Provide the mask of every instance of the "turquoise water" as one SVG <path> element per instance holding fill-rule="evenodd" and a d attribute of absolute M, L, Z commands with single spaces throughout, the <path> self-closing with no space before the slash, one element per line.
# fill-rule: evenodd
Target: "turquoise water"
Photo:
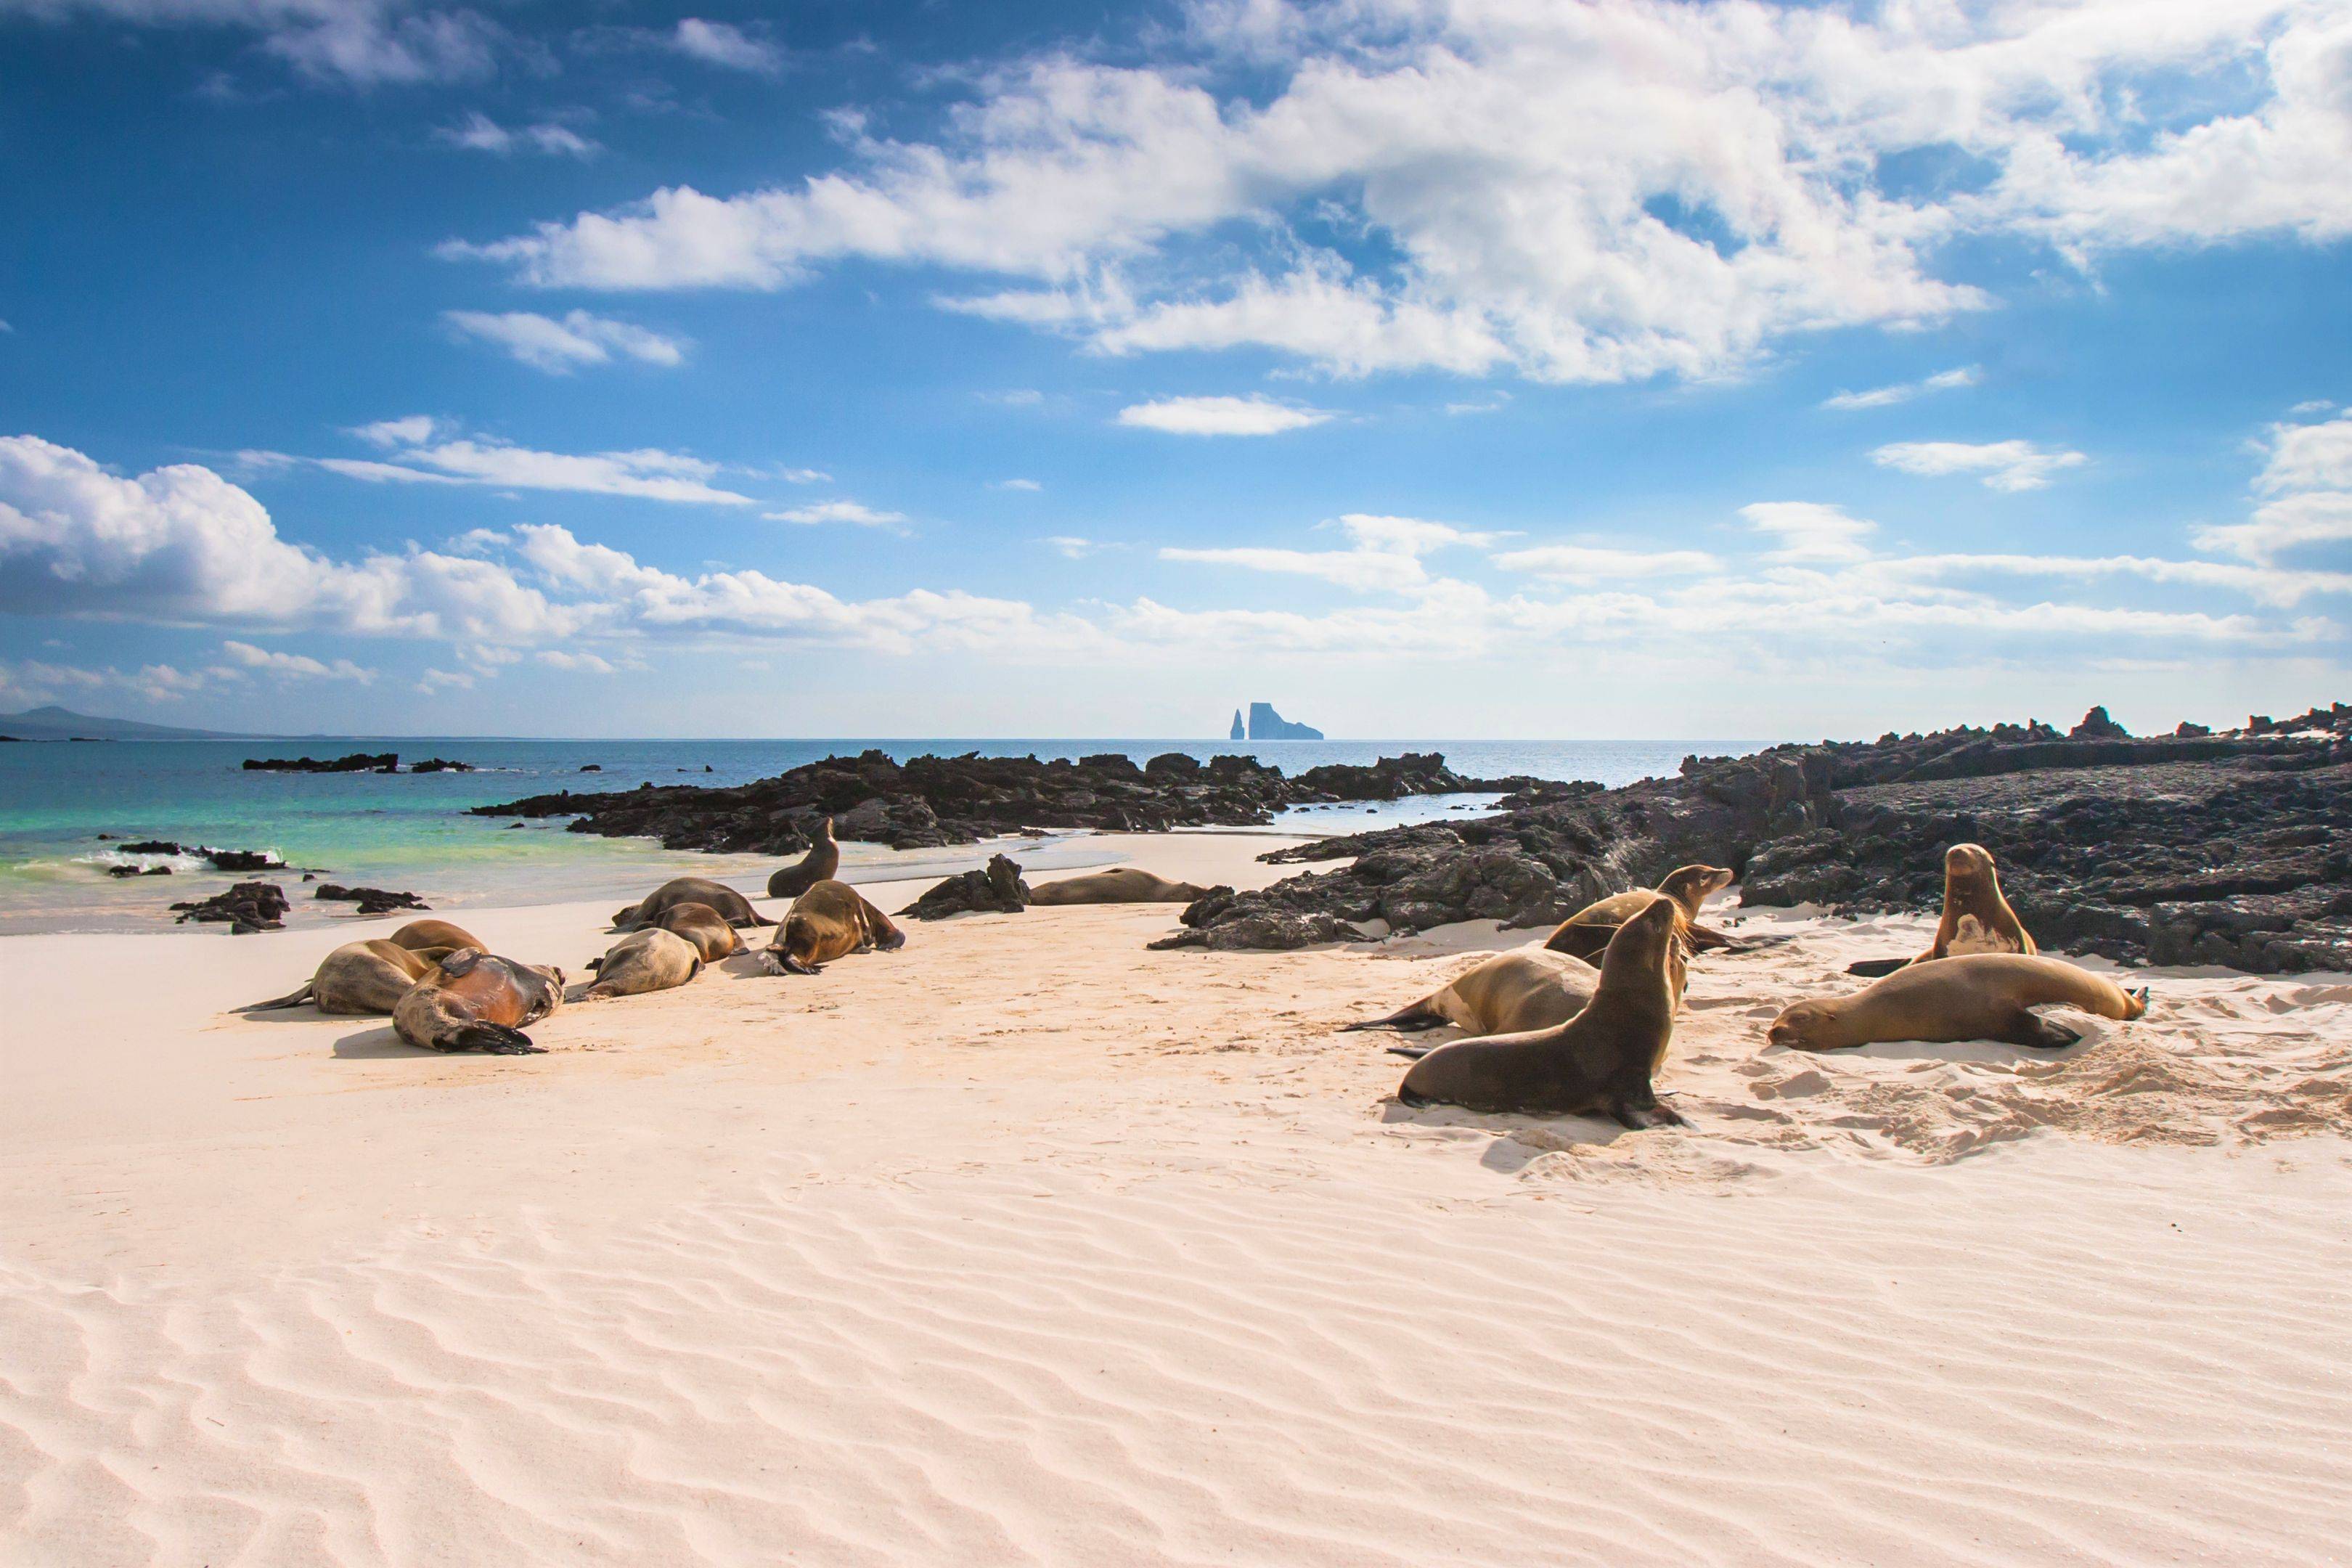
<path fill-rule="evenodd" d="M 1618 784 L 1674 770 L 1685 753 L 1752 751 L 1750 742 L 1203 742 L 1163 741 L 515 741 L 405 738 L 322 742 L 142 742 L 0 744 L 0 931 L 169 929 L 168 903 L 215 892 L 236 879 L 181 860 L 171 877 L 112 879 L 105 868 L 129 859 L 97 835 L 272 851 L 298 868 L 320 868 L 321 879 L 417 891 L 438 909 L 631 896 L 680 870 L 733 878 L 763 877 L 772 859 L 666 851 L 651 842 L 564 833 L 561 821 L 510 829 L 504 821 L 467 816 L 467 808 L 558 789 L 625 791 L 645 783 L 738 784 L 828 756 L 876 747 L 901 760 L 924 752 L 1067 757 L 1118 751 L 1141 760 L 1163 752 L 1252 754 L 1292 773 L 1324 763 L 1367 763 L 1404 751 L 1442 751 L 1457 772 L 1486 777 L 1519 773 Z M 352 752 L 396 751 L 406 763 L 436 755 L 476 763 L 475 773 L 391 775 L 245 773 L 246 757 Z M 1489 803 L 1483 797 L 1429 797 L 1381 805 L 1310 808 L 1285 816 L 1290 831 L 1330 833 L 1438 817 Z M 875 846 L 849 845 L 843 858 L 850 879 L 943 874 L 985 859 L 974 847 L 896 854 Z M 1100 862 L 1083 834 L 1024 842 L 1017 858 L 1038 868 Z M 298 919 L 322 919 L 349 906 L 310 907 L 297 873 L 268 873 L 296 898 Z"/>

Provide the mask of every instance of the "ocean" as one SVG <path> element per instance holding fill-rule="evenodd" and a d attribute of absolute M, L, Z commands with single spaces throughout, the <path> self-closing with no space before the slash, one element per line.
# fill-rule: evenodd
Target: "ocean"
<path fill-rule="evenodd" d="M 651 784 L 738 784 L 832 755 L 877 749 L 901 760 L 922 753 L 1075 757 L 1100 752 L 1254 755 L 1291 773 L 1325 763 L 1366 763 L 1407 751 L 1438 751 L 1462 774 L 1593 780 L 1612 785 L 1675 771 L 1684 755 L 1750 752 L 1763 742 L 1723 741 L 1391 742 L 1000 741 L 536 741 L 405 737 L 330 741 L 33 742 L 0 745 L 0 931 L 171 930 L 170 902 L 205 896 L 238 879 L 183 858 L 169 877 L 112 879 L 109 866 L 164 858 L 126 856 L 99 835 L 268 851 L 326 881 L 415 891 L 438 910 L 613 897 L 624 902 L 673 875 L 764 876 L 773 858 L 668 851 L 651 841 L 566 833 L 560 819 L 512 828 L 503 820 L 467 816 L 468 807 L 561 789 L 617 791 Z M 1434 819 L 1491 805 L 1491 795 L 1308 808 L 1285 814 L 1278 831 L 1322 835 Z M 245 757 L 340 754 L 396 751 L 404 763 L 436 756 L 473 763 L 473 773 L 300 774 L 243 771 Z M 843 874 L 851 880 L 950 874 L 985 860 L 989 846 L 908 852 L 845 844 Z M 1033 869 L 1103 863 L 1112 858 L 1083 833 L 1023 841 L 1015 858 Z M 261 874 L 288 887 L 297 924 L 325 921 L 351 909 L 310 900 L 297 872 Z"/>

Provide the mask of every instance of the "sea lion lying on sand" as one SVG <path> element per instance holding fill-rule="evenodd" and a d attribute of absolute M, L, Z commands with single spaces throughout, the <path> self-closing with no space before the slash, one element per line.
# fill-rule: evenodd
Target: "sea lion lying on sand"
<path fill-rule="evenodd" d="M 322 959 L 310 982 L 285 996 L 247 1005 L 247 1012 L 283 1009 L 310 1002 L 328 1014 L 392 1014 L 401 997 L 436 967 L 447 950 L 436 948 L 418 952 L 386 939 L 371 939 L 340 945 Z"/>
<path fill-rule="evenodd" d="M 1927 951 L 1910 960 L 1864 960 L 1849 965 L 1847 973 L 1860 976 L 1884 976 L 1909 964 L 1975 953 L 2038 953 L 2039 948 L 2002 894 L 1995 860 L 1990 852 L 1973 842 L 1954 845 L 1945 852 L 1945 896 L 1935 939 Z"/>
<path fill-rule="evenodd" d="M 1598 982 L 1599 971 L 1586 961 L 1540 949 L 1513 951 L 1491 956 L 1435 991 L 1390 1015 L 1343 1026 L 1343 1031 L 1386 1029 L 1411 1032 L 1452 1025 L 1476 1036 L 1515 1033 L 1554 1026 L 1571 1019 L 1589 1002 Z"/>
<path fill-rule="evenodd" d="M 656 916 L 652 925 L 682 937 L 693 944 L 706 963 L 712 963 L 743 950 L 745 945 L 736 929 L 715 909 L 697 901 L 672 905 Z"/>
<path fill-rule="evenodd" d="M 1696 864 L 1681 867 L 1667 875 L 1654 889 L 1634 889 L 1590 903 L 1558 926 L 1544 944 L 1549 950 L 1591 960 L 1603 951 L 1617 928 L 1660 894 L 1672 900 L 1682 912 L 1684 939 L 1688 952 L 1736 948 L 1739 945 L 1728 936 L 1696 922 L 1706 898 L 1731 883 L 1733 873 L 1727 868 Z"/>
<path fill-rule="evenodd" d="M 383 939 L 402 947 L 415 951 L 438 949 L 452 950 L 467 947 L 488 952 L 488 945 L 476 936 L 449 921 L 436 918 L 408 921 Z"/>
<path fill-rule="evenodd" d="M 525 1054 L 541 1051 L 520 1028 L 553 1012 L 562 1005 L 565 976 L 560 967 L 526 965 L 467 948 L 447 955 L 401 998 L 393 1012 L 395 1031 L 407 1043 L 441 1051 L 481 1050 L 493 1054 Z"/>
<path fill-rule="evenodd" d="M 1444 1101 L 1478 1110 L 1553 1114 L 1605 1113 L 1631 1130 L 1684 1121 L 1675 1111 L 1658 1103 L 1653 1083 L 1671 1041 L 1676 1002 L 1669 972 L 1677 944 L 1679 908 L 1671 899 L 1658 899 L 1621 924 L 1605 950 L 1592 998 L 1573 1018 L 1555 1027 L 1452 1042 L 1426 1054 L 1408 1071 L 1396 1094 L 1400 1102 L 1416 1108 Z"/>
<path fill-rule="evenodd" d="M 599 976 L 582 996 L 583 1002 L 673 988 L 689 982 L 704 966 L 704 959 L 693 942 L 671 931 L 651 926 L 625 935 L 589 965 Z"/>
<path fill-rule="evenodd" d="M 659 914 L 676 905 L 697 901 L 713 909 L 732 926 L 769 927 L 778 923 L 757 913 L 745 895 L 712 879 L 683 876 L 668 881 L 641 902 L 620 910 L 612 920 L 614 930 L 625 931 L 653 924 Z"/>
<path fill-rule="evenodd" d="M 834 836 L 834 819 L 829 815 L 821 821 L 814 844 L 802 859 L 793 866 L 780 868 L 768 879 L 767 893 L 771 899 L 794 899 L 817 883 L 835 878 L 840 863 L 840 852 Z"/>
<path fill-rule="evenodd" d="M 1036 885 L 1031 890 L 1029 901 L 1032 905 L 1047 906 L 1162 902 L 1191 902 L 1205 895 L 1210 889 L 1190 883 L 1171 881 L 1139 868 L 1116 867 Z"/>
<path fill-rule="evenodd" d="M 1880 1041 L 1944 1042 L 1987 1039 L 2041 1049 L 2063 1049 L 2080 1041 L 2081 1034 L 2032 1014 L 2032 1007 L 2061 1004 L 2121 1022 L 2138 1019 L 2147 1009 L 2147 990 L 2126 991 L 2109 979 L 2059 960 L 2034 955 L 1979 953 L 1910 965 L 1849 996 L 1803 1000 L 1785 1009 L 1769 1028 L 1770 1044 L 1810 1050 L 1849 1048 Z"/>
<path fill-rule="evenodd" d="M 853 953 L 870 950 L 895 951 L 904 946 L 906 936 L 887 917 L 847 884 L 830 879 L 819 882 L 799 897 L 779 926 L 770 947 L 761 953 L 761 964 L 770 974 L 814 974 L 824 963 Z"/>

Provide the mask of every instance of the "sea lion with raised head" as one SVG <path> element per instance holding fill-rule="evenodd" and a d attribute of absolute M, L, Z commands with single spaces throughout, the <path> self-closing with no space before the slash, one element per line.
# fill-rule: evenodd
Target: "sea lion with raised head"
<path fill-rule="evenodd" d="M 383 939 L 402 947 L 415 951 L 436 949 L 453 950 L 467 947 L 488 952 L 488 946 L 478 937 L 451 922 L 437 919 L 407 921 Z"/>
<path fill-rule="evenodd" d="M 518 1055 L 541 1051 L 521 1029 L 561 1006 L 565 977 L 561 968 L 523 964 L 469 948 L 448 954 L 400 999 L 393 1013 L 395 1030 L 409 1044 L 445 1052 L 480 1050 L 493 1054 Z"/>
<path fill-rule="evenodd" d="M 1631 1130 L 1683 1121 L 1675 1111 L 1658 1103 L 1653 1084 L 1671 1041 L 1676 1002 L 1669 971 L 1677 945 L 1678 904 L 1659 898 L 1622 923 L 1606 947 L 1591 999 L 1574 1017 L 1555 1027 L 1452 1042 L 1424 1055 L 1407 1073 L 1396 1094 L 1401 1102 L 1416 1108 L 1444 1101 L 1477 1110 L 1552 1114 L 1605 1113 Z"/>
<path fill-rule="evenodd" d="M 1444 985 L 1391 1015 L 1342 1026 L 1343 1032 L 1377 1029 L 1413 1032 L 1447 1026 L 1461 1027 L 1474 1036 L 1508 1034 L 1555 1026 L 1570 1019 L 1589 1002 L 1598 980 L 1598 970 L 1586 961 L 1540 949 L 1525 949 L 1492 955 Z"/>
<path fill-rule="evenodd" d="M 1907 965 L 1954 956 L 1984 953 L 2038 954 L 2038 946 L 2003 895 L 1994 858 L 1981 845 L 1961 842 L 1946 850 L 1944 901 L 1934 941 L 1928 950 L 1910 960 L 1864 960 L 1849 965 L 1847 973 L 1861 976 L 1883 976 Z"/>
<path fill-rule="evenodd" d="M 447 950 L 438 948 L 419 952 L 383 938 L 343 943 L 322 959 L 310 980 L 286 996 L 247 1005 L 247 1012 L 289 1008 L 310 1001 L 325 1014 L 391 1014 L 401 997 L 432 970 Z"/>
<path fill-rule="evenodd" d="M 1117 867 L 1034 885 L 1028 901 L 1034 906 L 1057 906 L 1165 902 L 1189 903 L 1205 895 L 1211 889 L 1186 882 L 1175 882 L 1138 868 Z"/>
<path fill-rule="evenodd" d="M 1706 899 L 1731 883 L 1733 872 L 1727 868 L 1693 863 L 1675 869 L 1653 889 L 1633 889 L 1597 900 L 1576 912 L 1556 928 L 1544 945 L 1549 950 L 1591 960 L 1603 951 L 1619 925 L 1647 906 L 1653 898 L 1663 894 L 1680 909 L 1686 949 L 1692 952 L 1738 947 L 1737 942 L 1723 933 L 1696 922 Z"/>
<path fill-rule="evenodd" d="M 683 936 L 657 926 L 644 928 L 624 936 L 590 965 L 598 977 L 581 997 L 583 1002 L 657 991 L 685 984 L 702 970 L 705 961 L 695 944 Z"/>
<path fill-rule="evenodd" d="M 695 946 L 703 961 L 710 963 L 741 951 L 745 946 L 737 930 L 716 910 L 699 901 L 671 905 L 655 917 L 654 926 L 682 937 Z"/>
<path fill-rule="evenodd" d="M 834 879 L 840 864 L 840 851 L 834 836 L 834 818 L 829 816 L 822 819 L 811 848 L 797 864 L 776 870 L 768 880 L 767 892 L 771 899 L 796 899 L 818 882 Z"/>
<path fill-rule="evenodd" d="M 626 932 L 652 924 L 663 910 L 683 903 L 698 902 L 711 907 L 732 926 L 769 927 L 778 923 L 758 914 L 746 896 L 713 879 L 684 876 L 667 882 L 642 901 L 618 910 L 613 919 L 614 929 Z"/>
<path fill-rule="evenodd" d="M 1783 1010 L 1769 1028 L 1770 1044 L 1809 1050 L 1843 1049 L 1885 1041 L 1945 1042 L 1986 1039 L 2040 1049 L 2063 1049 L 2080 1041 L 2080 1033 L 2033 1014 L 2033 1007 L 2061 1005 L 2120 1022 L 2138 1019 L 2147 1009 L 2147 989 L 2128 991 L 2108 979 L 2060 960 L 2020 953 L 1975 953 L 1912 964 L 1847 997 L 1802 1000 Z"/>
<path fill-rule="evenodd" d="M 904 946 L 906 936 L 887 916 L 847 884 L 829 879 L 819 882 L 797 898 L 761 957 L 762 967 L 771 974 L 814 974 L 825 963 L 852 953 L 874 950 L 893 952 Z"/>

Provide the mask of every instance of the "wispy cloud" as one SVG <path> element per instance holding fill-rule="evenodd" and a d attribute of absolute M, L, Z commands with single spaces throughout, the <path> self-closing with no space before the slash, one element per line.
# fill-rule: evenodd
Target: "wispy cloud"
<path fill-rule="evenodd" d="M 2087 457 L 2079 451 L 2046 449 L 2023 439 L 1990 443 L 1969 443 L 1941 441 L 1895 443 L 1877 447 L 1870 456 L 1879 465 L 1922 476 L 1979 475 L 1986 487 L 2011 493 L 2046 488 L 2053 474 L 2087 463 Z"/>
<path fill-rule="evenodd" d="M 573 310 L 559 320 L 530 312 L 490 313 L 453 309 L 443 313 L 443 320 L 463 335 L 500 347 L 521 363 L 551 374 L 564 374 L 581 366 L 610 363 L 616 353 L 639 363 L 668 367 L 682 364 L 688 344 L 685 339 L 668 336 L 629 323 Z"/>
<path fill-rule="evenodd" d="M 1123 426 L 1191 436 L 1268 436 L 1325 424 L 1336 416 L 1329 412 L 1279 403 L 1257 395 L 1247 396 L 1190 396 L 1171 398 L 1129 405 L 1119 410 L 1117 422 Z"/>
<path fill-rule="evenodd" d="M 1934 374 L 1916 381 L 1892 384 L 1861 392 L 1842 392 L 1824 400 L 1821 407 L 1835 410 L 1858 410 L 1886 406 L 1904 403 L 1928 393 L 1976 385 L 1981 377 L 1977 366 L 1967 366 Z"/>
<path fill-rule="evenodd" d="M 601 144 L 557 121 L 546 121 L 511 128 L 503 126 L 479 111 L 471 111 L 457 125 L 436 128 L 434 137 L 450 146 L 506 156 L 519 152 L 587 159 L 601 152 Z"/>
<path fill-rule="evenodd" d="M 906 523 L 908 520 L 906 513 L 872 508 L 853 500 L 833 500 L 762 514 L 768 520 L 807 525 L 846 523 L 870 527 L 893 527 Z"/>
<path fill-rule="evenodd" d="M 772 44 L 752 37 L 733 25 L 692 17 L 681 19 L 668 37 L 669 47 L 679 54 L 715 66 L 762 75 L 774 75 L 782 67 L 782 54 Z"/>

